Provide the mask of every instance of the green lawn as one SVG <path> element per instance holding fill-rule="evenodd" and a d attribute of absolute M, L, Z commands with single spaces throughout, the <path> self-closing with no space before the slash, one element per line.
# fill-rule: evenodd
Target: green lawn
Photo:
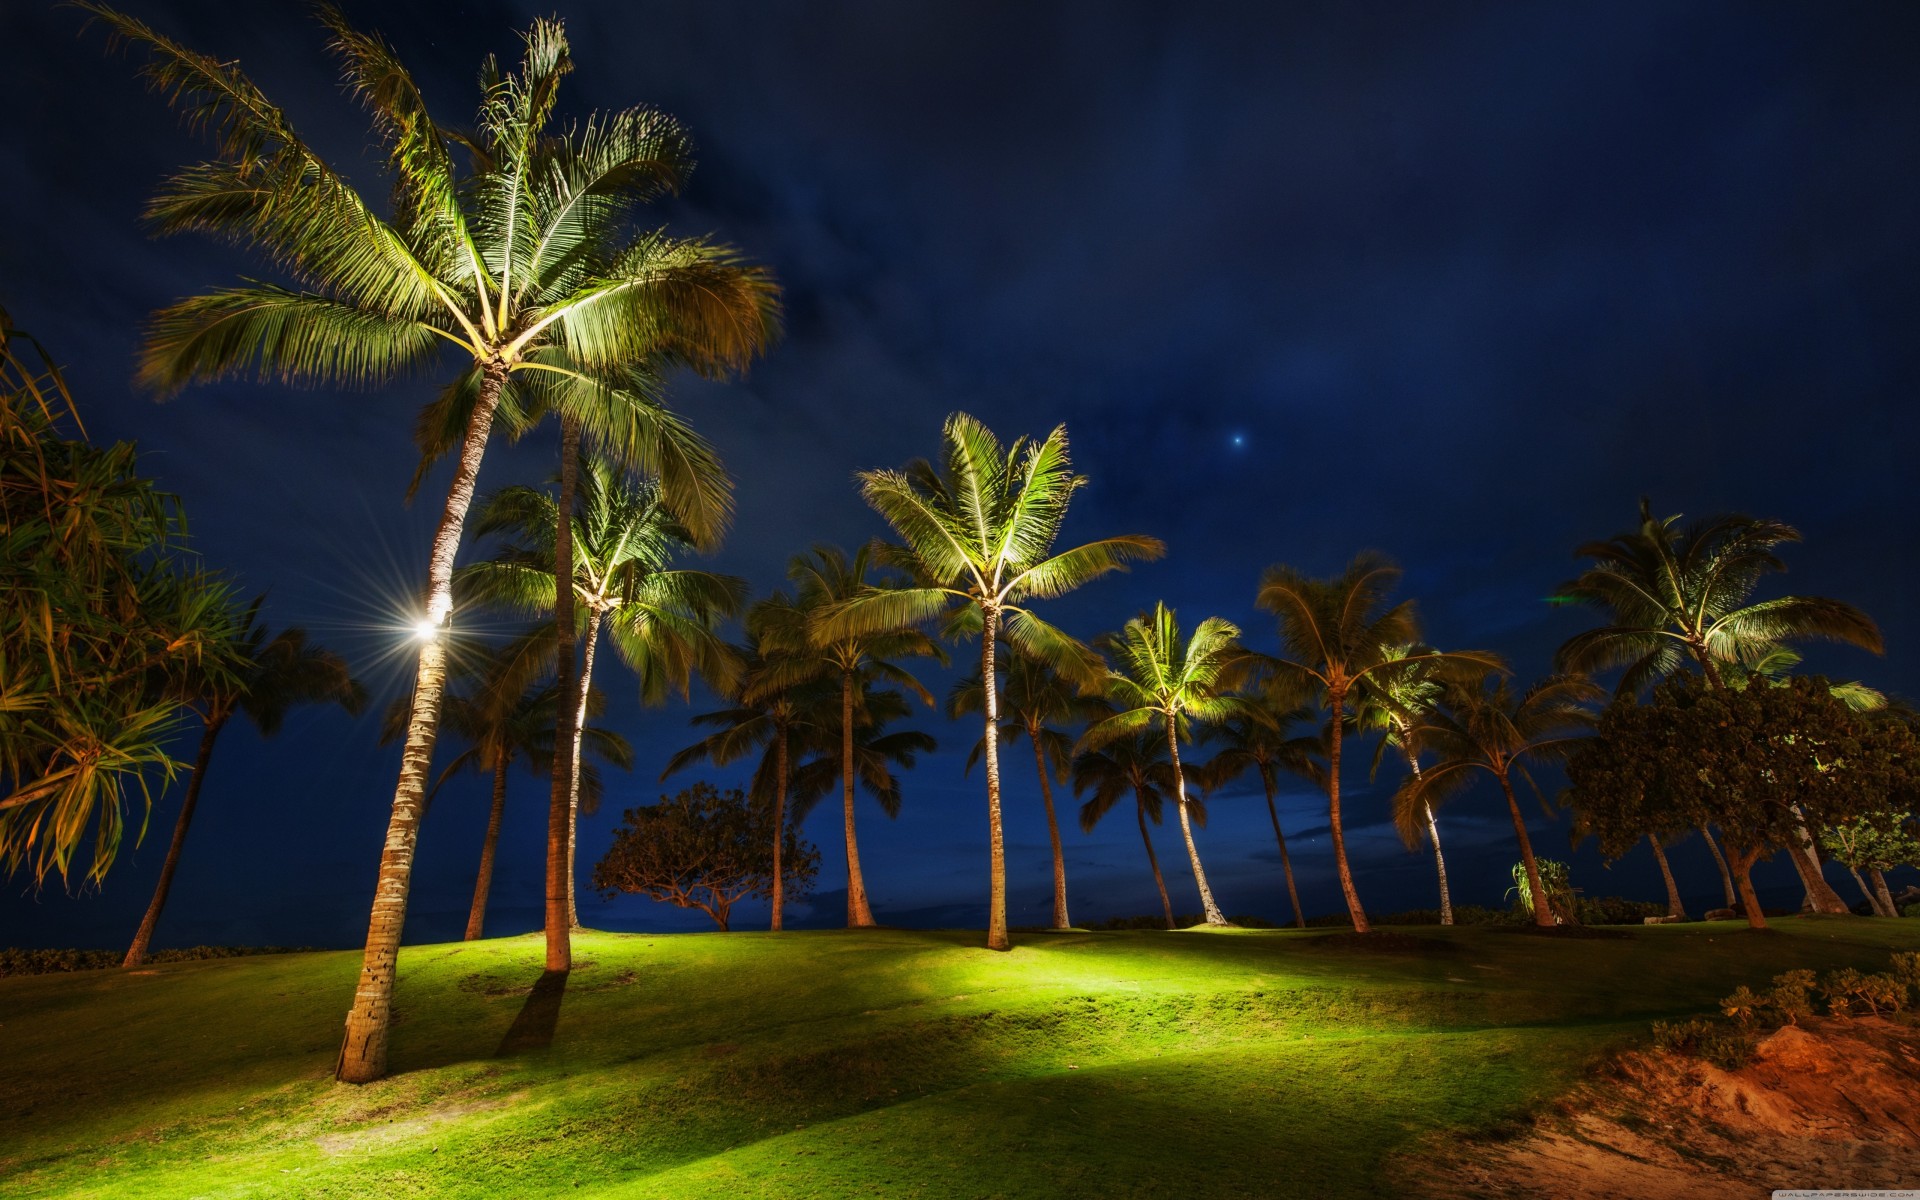
<path fill-rule="evenodd" d="M 358 953 L 291 955 L 0 980 L 0 1192 L 10 1197 L 476 1196 L 686 1197 L 1373 1196 L 1384 1158 L 1434 1129 L 1481 1130 L 1525 1115 L 1531 1102 L 1565 1088 L 1597 1054 L 1642 1035 L 1649 1020 L 1706 1008 L 1727 991 L 1795 966 L 1882 966 L 1890 949 L 1920 948 L 1920 922 L 1800 918 L 1759 936 L 1727 924 L 1640 928 L 1617 940 L 1545 938 L 1490 928 L 1409 931 L 1428 952 L 1382 954 L 1318 932 L 1028 934 L 1010 955 L 978 949 L 979 934 L 903 932 L 581 936 L 564 994 L 534 993 L 542 956 L 538 937 L 411 948 L 403 954 L 391 1079 L 360 1089 L 332 1084 L 331 1069 Z"/>

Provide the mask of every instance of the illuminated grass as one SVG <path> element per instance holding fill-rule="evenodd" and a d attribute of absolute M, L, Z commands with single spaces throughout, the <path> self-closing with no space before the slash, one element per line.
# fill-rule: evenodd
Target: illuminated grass
<path fill-rule="evenodd" d="M 336 953 L 175 964 L 136 976 L 114 971 L 0 980 L 0 1176 L 8 1196 L 194 1197 L 427 1195 L 643 1197 L 1373 1195 L 1383 1159 L 1429 1130 L 1494 1127 L 1568 1084 L 1595 1054 L 1644 1032 L 1647 1020 L 1702 1009 L 1733 988 L 1795 966 L 1880 965 L 1888 949 L 1920 946 L 1920 922 L 1810 919 L 1755 937 L 1726 925 L 1645 928 L 1618 940 L 1561 940 L 1488 929 L 1419 930 L 1407 953 L 1384 954 L 1293 931 L 1219 937 L 1141 932 L 1028 937 L 1011 955 L 976 949 L 977 933 L 583 935 L 547 1048 L 497 1056 L 502 1041 L 541 1041 L 538 938 L 411 948 L 403 957 L 391 1080 L 363 1088 L 335 1086 L 329 1076 L 358 954 Z"/>

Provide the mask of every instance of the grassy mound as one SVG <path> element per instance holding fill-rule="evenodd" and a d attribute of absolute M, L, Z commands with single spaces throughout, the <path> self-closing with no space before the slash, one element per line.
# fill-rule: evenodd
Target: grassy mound
<path fill-rule="evenodd" d="M 214 1197 L 486 1196 L 691 1197 L 1365 1196 L 1379 1194 L 1385 1160 L 1431 1134 L 1507 1123 L 1573 1083 L 1594 1056 L 1645 1036 L 1648 1022 L 1704 1010 L 1733 988 L 1797 967 L 1881 966 L 1889 950 L 1920 947 L 1920 922 L 1801 919 L 1758 938 L 1727 926 L 1657 926 L 1602 941 L 1515 937 L 1481 928 L 1400 930 L 1379 942 L 1300 931 L 1064 934 L 1030 938 L 1009 955 L 977 949 L 979 934 L 902 932 L 581 936 L 571 977 L 543 981 L 537 937 L 411 948 L 404 953 L 390 1079 L 361 1089 L 332 1084 L 331 1069 L 359 955 L 303 954 L 0 980 L 0 1174 L 9 1196 Z"/>

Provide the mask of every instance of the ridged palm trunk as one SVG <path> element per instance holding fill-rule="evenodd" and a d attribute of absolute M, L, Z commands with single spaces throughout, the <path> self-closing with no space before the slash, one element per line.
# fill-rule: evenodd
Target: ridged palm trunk
<path fill-rule="evenodd" d="M 484 364 L 480 389 L 469 421 L 443 515 L 435 535 L 429 559 L 428 618 L 442 633 L 422 643 L 395 797 L 380 864 L 362 966 L 336 1067 L 337 1080 L 365 1084 L 385 1075 L 398 951 L 402 936 L 419 827 L 445 683 L 447 648 L 444 628 L 452 609 L 452 570 L 491 425 L 507 375 L 507 363 L 495 357 Z"/>
<path fill-rule="evenodd" d="M 1717 866 L 1723 885 L 1726 907 L 1730 909 L 1737 909 L 1739 904 L 1731 871 L 1727 860 L 1718 842 L 1707 825 L 1702 825 L 1699 830 L 1709 847 Z"/>
<path fill-rule="evenodd" d="M 1506 771 L 1502 770 L 1497 773 L 1509 807 L 1531 892 L 1534 923 L 1541 927 L 1554 927 L 1555 921 L 1550 898 L 1545 890 L 1521 810 Z"/>
<path fill-rule="evenodd" d="M 1187 804 L 1186 792 L 1178 749 L 1177 716 L 1167 712 L 1164 716 L 1167 732 L 1169 753 L 1175 785 L 1179 820 L 1195 879 L 1202 901 L 1205 925 L 1224 926 L 1228 924 L 1215 901 L 1206 878 L 1192 833 Z"/>
<path fill-rule="evenodd" d="M 1794 812 L 1798 820 L 1793 831 L 1793 844 L 1788 847 L 1789 856 L 1802 880 L 1806 892 L 1805 905 L 1817 913 L 1832 915 L 1851 915 L 1851 909 L 1825 879 L 1817 849 L 1797 807 Z"/>
<path fill-rule="evenodd" d="M 1751 879 L 1751 868 L 1760 856 L 1759 848 L 1740 850 L 1729 845 L 1728 849 L 1743 913 L 1750 929 L 1766 929 L 1764 913 Z"/>
<path fill-rule="evenodd" d="M 1277 814 L 1274 785 L 1271 777 L 1264 768 L 1261 774 L 1271 821 L 1283 868 L 1285 882 L 1297 927 L 1303 929 L 1307 928 L 1297 890 L 1288 850 Z"/>
<path fill-rule="evenodd" d="M 995 643 L 1000 615 L 996 609 L 983 605 L 981 672 L 983 687 L 985 766 L 988 796 L 990 867 L 990 889 L 987 943 L 989 949 L 1006 950 L 1011 948 L 1007 925 L 1006 880 L 998 750 L 999 697 L 995 669 Z"/>
<path fill-rule="evenodd" d="M 855 822 L 855 764 L 853 727 L 854 713 L 854 674 L 848 671 L 843 673 L 842 702 L 842 762 L 844 830 L 848 880 L 847 899 L 847 924 L 849 928 L 872 927 L 875 923 L 869 904 L 858 852 Z"/>
<path fill-rule="evenodd" d="M 1049 832 L 1053 859 L 1053 927 L 1057 929 L 1070 928 L 1069 921 L 1063 848 L 1055 812 L 1045 754 L 1039 739 L 1039 730 L 1030 728 L 1028 732 L 1033 745 Z"/>
<path fill-rule="evenodd" d="M 562 419 L 561 474 L 555 549 L 556 666 L 562 724 L 572 721 L 582 693 L 577 687 L 575 668 L 575 599 L 573 586 L 572 523 L 580 428 L 576 421 Z M 571 970 L 570 871 L 570 820 L 574 796 L 571 754 L 554 754 L 549 807 L 545 915 L 546 971 L 563 972 Z"/>
<path fill-rule="evenodd" d="M 771 902 L 772 908 L 770 929 L 777 932 L 783 930 L 784 886 L 783 850 L 789 783 L 788 732 L 785 720 L 777 718 L 775 738 L 776 768 L 776 791 L 773 830 Z"/>
<path fill-rule="evenodd" d="M 1668 861 L 1657 835 L 1649 835 L 1649 841 L 1657 861 L 1666 889 L 1668 900 L 1668 918 L 1678 921 L 1684 921 L 1687 915 Z"/>
<path fill-rule="evenodd" d="M 1427 803 L 1423 805 L 1429 839 L 1434 851 L 1439 893 L 1442 925 L 1449 926 L 1454 924 L 1447 871 L 1434 812 L 1431 804 Z M 1418 755 L 1409 747 L 1406 754 L 1411 774 L 1417 780 L 1423 777 Z M 1405 726 L 1400 727 L 1404 747 L 1406 734 Z"/>
<path fill-rule="evenodd" d="M 500 828 L 502 824 L 507 787 L 508 756 L 504 751 L 497 754 L 493 773 L 492 796 L 487 827 L 464 940 L 479 940 L 483 935 L 484 919 L 493 872 Z"/>
<path fill-rule="evenodd" d="M 1879 906 L 1885 916 L 1896 917 L 1900 915 L 1883 872 L 1876 868 L 1869 868 L 1867 873 L 1873 885 Z"/>
<path fill-rule="evenodd" d="M 597 641 L 604 614 L 595 608 L 590 614 L 582 655 L 579 685 L 579 702 L 574 708 L 573 727 L 571 733 L 571 776 L 569 793 L 566 868 L 566 889 L 569 927 L 573 929 L 581 929 L 577 905 L 576 865 L 577 857 L 577 830 L 579 810 L 579 783 L 583 733 L 591 687 Z"/>
<path fill-rule="evenodd" d="M 1849 872 L 1855 881 L 1874 916 L 1894 915 L 1884 911 L 1879 898 L 1875 893 L 1860 869 L 1849 865 Z"/>
<path fill-rule="evenodd" d="M 1171 930 L 1176 929 L 1176 921 L 1164 881 L 1151 840 L 1146 819 L 1146 804 L 1144 796 L 1136 788 L 1137 815 L 1144 846 L 1163 907 L 1166 929 Z"/>
<path fill-rule="evenodd" d="M 1337 874 L 1354 930 L 1362 933 L 1371 932 L 1371 927 L 1358 896 L 1346 851 L 1341 806 L 1341 767 L 1345 689 L 1331 689 L 1328 698 L 1332 717 L 1329 727 L 1329 760 L 1328 785 L 1330 830 L 1335 854 Z"/>
<path fill-rule="evenodd" d="M 145 961 L 158 920 L 165 905 L 215 742 L 227 719 L 226 715 L 211 715 L 207 721 L 173 832 L 169 848 L 151 901 L 122 964 L 123 968 L 139 967 Z"/>

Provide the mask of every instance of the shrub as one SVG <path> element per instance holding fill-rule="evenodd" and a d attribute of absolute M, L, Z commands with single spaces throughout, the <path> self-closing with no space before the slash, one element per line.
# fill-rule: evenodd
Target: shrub
<path fill-rule="evenodd" d="M 1815 972 L 1805 969 L 1799 969 L 1776 976 L 1766 996 L 1769 1009 L 1785 1024 L 1797 1024 L 1800 1019 L 1812 1016 L 1814 1012 L 1813 995 L 1816 985 Z"/>
<path fill-rule="evenodd" d="M 1592 925 L 1640 925 L 1649 917 L 1663 917 L 1668 914 L 1665 903 L 1632 900 L 1620 897 L 1575 898 L 1575 909 L 1580 923 Z"/>
<path fill-rule="evenodd" d="M 124 952 L 103 950 L 0 948 L 0 977 L 82 971 L 118 967 L 124 959 Z M 196 961 L 270 954 L 314 952 L 314 947 L 244 946 L 196 946 L 152 952 L 147 958 L 148 965 L 185 961 Z"/>

